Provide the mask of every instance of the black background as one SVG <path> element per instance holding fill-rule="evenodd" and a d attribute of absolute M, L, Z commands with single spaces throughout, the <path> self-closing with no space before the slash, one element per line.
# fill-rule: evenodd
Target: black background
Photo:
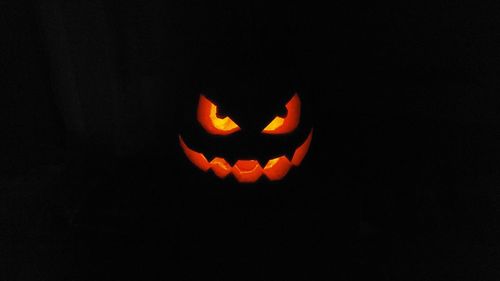
<path fill-rule="evenodd" d="M 496 280 L 500 277 L 498 204 L 499 152 L 497 148 L 499 120 L 496 76 L 500 67 L 498 56 L 499 7 L 492 3 L 473 5 L 434 1 L 415 4 L 373 4 L 367 6 L 338 2 L 329 7 L 306 3 L 213 3 L 154 1 L 137 2 L 109 1 L 0 1 L 1 50 L 0 57 L 0 152 L 0 280 L 142 280 L 146 278 L 184 280 L 207 278 L 235 280 L 287 280 L 291 277 L 306 280 Z M 284 181 L 243 186 L 199 172 L 183 156 L 176 141 L 193 96 L 208 87 L 222 92 L 233 111 L 243 108 L 237 100 L 250 97 L 263 101 L 256 106 L 271 107 L 272 100 L 298 87 L 310 107 L 315 130 L 312 148 L 302 166 L 292 171 Z M 225 75 L 212 71 L 221 68 Z"/>

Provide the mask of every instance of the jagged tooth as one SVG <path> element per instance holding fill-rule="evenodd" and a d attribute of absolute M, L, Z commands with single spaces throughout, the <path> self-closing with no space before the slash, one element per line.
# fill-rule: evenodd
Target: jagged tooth
<path fill-rule="evenodd" d="M 261 163 L 259 160 L 259 164 L 262 168 L 263 170 L 272 159 L 270 159 L 268 160 L 264 163 Z"/>
<path fill-rule="evenodd" d="M 241 170 L 240 171 L 241 165 L 235 164 L 234 168 L 233 169 L 233 174 L 238 181 L 244 183 L 251 183 L 256 181 L 261 177 L 263 173 L 263 169 L 260 166 L 260 164 L 255 165 L 253 170 L 252 168 L 251 172 L 246 166 L 247 169 Z M 242 161 L 246 161 L 244 160 L 239 160 Z"/>
<path fill-rule="evenodd" d="M 225 159 L 215 157 L 211 162 L 211 170 L 220 178 L 224 178 L 228 176 L 231 173 L 232 167 L 228 167 L 228 165 L 229 165 Z"/>
<path fill-rule="evenodd" d="M 217 157 L 215 156 L 211 153 L 209 152 L 205 152 L 204 155 L 206 159 L 207 159 L 209 163 L 212 161 Z"/>
<path fill-rule="evenodd" d="M 238 160 L 232 159 L 225 159 L 228 164 L 233 168 L 234 168 L 236 163 Z"/>
<path fill-rule="evenodd" d="M 292 160 L 294 153 L 295 155 L 295 148 L 293 151 L 289 151 L 284 155 L 287 159 L 288 160 L 291 162 L 291 158 Z"/>
<path fill-rule="evenodd" d="M 274 165 L 264 170 L 264 173 L 267 178 L 272 181 L 279 180 L 286 176 L 288 173 L 292 166 L 291 162 L 285 157 L 287 156 L 283 156 L 279 158 L 278 158 L 277 162 L 274 163 Z"/>

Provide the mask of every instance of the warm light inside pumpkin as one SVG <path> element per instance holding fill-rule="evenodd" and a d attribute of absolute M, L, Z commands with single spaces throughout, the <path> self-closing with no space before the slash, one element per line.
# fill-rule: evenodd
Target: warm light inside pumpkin
<path fill-rule="evenodd" d="M 216 135 L 228 135 L 236 132 L 240 130 L 240 127 L 229 117 L 220 118 L 218 115 L 218 110 L 217 106 L 203 95 L 200 95 L 198 106 L 197 117 L 199 122 L 205 130 L 211 134 Z"/>
<path fill-rule="evenodd" d="M 285 119 L 281 117 L 278 116 L 273 119 L 273 121 L 262 131 L 268 133 L 276 131 L 279 128 L 283 126 Z"/>
<path fill-rule="evenodd" d="M 294 94 L 292 98 L 286 105 L 287 113 L 285 117 L 276 116 L 263 130 L 262 132 L 266 134 L 284 134 L 289 133 L 296 129 L 299 124 L 300 120 L 301 110 L 301 102 L 298 94 Z"/>
<path fill-rule="evenodd" d="M 232 166 L 223 158 L 219 157 L 215 157 L 209 162 L 203 154 L 195 151 L 188 147 L 180 135 L 179 138 L 180 144 L 189 160 L 196 166 L 205 172 L 211 169 L 218 178 L 224 178 L 231 174 L 235 177 L 237 181 L 244 183 L 249 183 L 256 182 L 264 174 L 269 180 L 274 181 L 280 180 L 286 176 L 290 169 L 294 166 L 298 166 L 301 164 L 307 153 L 311 144 L 313 131 L 311 130 L 306 140 L 295 151 L 291 160 L 289 160 L 286 156 L 282 156 L 269 160 L 263 168 L 262 167 L 257 160 L 239 160 Z"/>

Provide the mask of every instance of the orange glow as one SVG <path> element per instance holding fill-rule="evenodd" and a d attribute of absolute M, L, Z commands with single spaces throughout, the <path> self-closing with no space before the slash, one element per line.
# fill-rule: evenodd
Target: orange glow
<path fill-rule="evenodd" d="M 285 119 L 281 117 L 277 116 L 271 122 L 263 131 L 263 132 L 267 133 L 271 133 L 276 131 L 278 128 L 282 127 L 285 121 Z"/>
<path fill-rule="evenodd" d="M 268 162 L 264 169 L 264 173 L 269 179 L 273 181 L 280 180 L 286 176 L 292 166 L 289 160 L 284 156 L 283 156 L 276 158 L 268 161 Z"/>
<path fill-rule="evenodd" d="M 240 130 L 240 128 L 231 118 L 227 116 L 223 118 L 219 118 L 217 115 L 217 106 L 209 100 L 203 95 L 200 95 L 198 107 L 197 116 L 199 122 L 205 130 L 211 134 L 216 135 L 228 135 L 236 132 Z"/>
<path fill-rule="evenodd" d="M 295 130 L 299 124 L 300 120 L 301 110 L 301 102 L 298 94 L 294 94 L 292 98 L 286 105 L 287 113 L 284 118 L 279 116 L 276 117 L 264 128 L 262 132 L 266 134 L 284 134 L 289 133 Z"/>
<path fill-rule="evenodd" d="M 238 182 L 245 183 L 252 183 L 258 181 L 264 174 L 269 180 L 273 181 L 282 180 L 293 166 L 299 166 L 307 154 L 312 140 L 313 131 L 312 129 L 306 140 L 295 151 L 291 162 L 286 156 L 282 156 L 269 160 L 263 168 L 262 167 L 257 160 L 238 160 L 233 167 L 224 158 L 214 157 L 209 163 L 204 155 L 189 148 L 180 135 L 179 137 L 180 145 L 188 158 L 192 163 L 200 169 L 206 172 L 211 169 L 218 178 L 226 178 L 230 173 L 234 176 Z"/>
<path fill-rule="evenodd" d="M 257 160 L 240 160 L 236 162 L 236 163 L 233 167 L 233 171 L 232 169 L 233 174 L 239 182 L 248 183 L 254 182 L 258 180 L 261 176 L 263 172 L 263 171 Z"/>
<path fill-rule="evenodd" d="M 215 157 L 210 163 L 212 170 L 219 178 L 224 178 L 231 173 L 231 171 L 232 167 L 223 158 Z"/>
<path fill-rule="evenodd" d="M 210 163 L 207 160 L 203 154 L 195 151 L 191 149 L 186 145 L 181 136 L 179 136 L 180 144 L 189 160 L 199 168 L 204 171 L 208 171 L 211 167 Z"/>
<path fill-rule="evenodd" d="M 305 157 L 309 149 L 312 139 L 313 130 L 312 129 L 308 137 L 304 143 L 299 147 L 296 150 L 291 161 L 293 165 L 298 166 L 299 166 Z"/>

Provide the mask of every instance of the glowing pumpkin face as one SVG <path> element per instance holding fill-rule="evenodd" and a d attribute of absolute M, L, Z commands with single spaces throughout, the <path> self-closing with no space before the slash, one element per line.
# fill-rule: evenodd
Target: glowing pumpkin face
<path fill-rule="evenodd" d="M 189 146 L 180 134 L 179 139 L 180 145 L 188 159 L 198 168 L 206 172 L 211 171 L 218 177 L 222 179 L 232 175 L 239 183 L 252 183 L 258 181 L 262 176 L 272 181 L 277 181 L 283 179 L 288 173 L 292 167 L 296 167 L 300 165 L 307 154 L 312 140 L 313 131 L 311 128 L 307 133 L 305 139 L 301 140 L 299 145 L 294 147 L 286 153 L 271 156 L 266 159 L 242 159 L 232 156 L 233 164 L 223 155 L 216 155 L 212 157 L 207 157 L 205 153 L 197 151 Z M 203 94 L 199 96 L 197 111 L 197 119 L 198 123 L 205 132 L 215 137 L 226 138 L 235 136 L 244 132 L 246 128 L 241 128 L 236 121 L 229 116 L 221 116 L 220 107 Z M 299 96 L 296 92 L 285 105 L 286 113 L 282 116 L 275 116 L 266 124 L 262 128 L 258 133 L 264 138 L 268 138 L 267 142 L 272 142 L 275 138 L 286 137 L 294 133 L 300 125 L 302 104 Z"/>

